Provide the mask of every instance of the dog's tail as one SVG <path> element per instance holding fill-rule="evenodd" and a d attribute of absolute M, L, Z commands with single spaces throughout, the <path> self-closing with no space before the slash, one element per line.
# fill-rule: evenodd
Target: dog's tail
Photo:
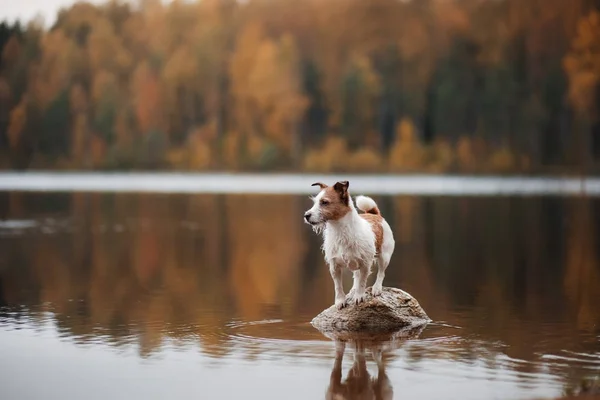
<path fill-rule="evenodd" d="M 357 196 L 356 201 L 357 207 L 362 211 L 366 213 L 377 215 L 381 215 L 381 213 L 376 203 L 372 198 L 365 196 L 359 195 L 361 196 Z"/>

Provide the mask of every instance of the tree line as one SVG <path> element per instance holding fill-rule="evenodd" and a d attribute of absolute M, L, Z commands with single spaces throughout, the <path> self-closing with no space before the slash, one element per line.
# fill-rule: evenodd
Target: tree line
<path fill-rule="evenodd" d="M 345 171 L 392 172 L 493 172 L 596 171 L 600 157 L 600 4 L 598 0 L 300 0 L 292 2 L 281 0 L 205 0 L 196 2 L 144 0 L 137 5 L 112 0 L 102 5 L 79 3 L 59 11 L 55 22 L 48 30 L 38 21 L 0 25 L 0 168 Z"/>

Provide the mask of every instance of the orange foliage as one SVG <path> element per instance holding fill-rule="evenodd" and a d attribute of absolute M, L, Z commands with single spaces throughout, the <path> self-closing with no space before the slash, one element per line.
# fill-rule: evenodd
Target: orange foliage
<path fill-rule="evenodd" d="M 5 45 L 1 55 L 1 59 L 4 65 L 14 65 L 18 59 L 21 53 L 21 46 L 17 37 L 15 36 L 11 36 Z"/>
<path fill-rule="evenodd" d="M 94 167 L 99 167 L 104 163 L 107 149 L 106 143 L 102 138 L 97 135 L 91 135 L 90 141 L 91 155 L 91 162 Z"/>
<path fill-rule="evenodd" d="M 77 85 L 72 86 L 70 93 L 70 100 L 71 112 L 74 114 L 83 113 L 87 113 L 89 105 L 88 102 L 87 94 L 84 88 L 79 84 L 75 84 Z"/>
<path fill-rule="evenodd" d="M 161 128 L 161 113 L 160 100 L 161 96 L 159 82 L 157 77 L 151 69 L 147 62 L 138 65 L 133 75 L 132 89 L 134 96 L 133 100 L 135 107 L 137 122 L 140 130 L 144 135 L 152 130 Z"/>
<path fill-rule="evenodd" d="M 12 150 L 17 147 L 20 139 L 25 127 L 27 117 L 26 106 L 25 101 L 22 101 L 18 106 L 11 111 L 9 123 L 7 132 L 8 136 L 9 145 Z"/>
<path fill-rule="evenodd" d="M 600 12 L 592 11 L 590 14 L 582 18 L 577 27 L 577 35 L 573 40 L 571 52 L 564 58 L 564 67 L 570 79 L 569 94 L 568 92 L 569 99 L 574 105 L 577 111 L 584 114 L 588 113 L 592 116 L 594 108 L 600 99 L 596 98 L 596 88 L 600 81 L 600 51 L 597 45 L 600 40 Z M 595 114 L 594 117 L 600 117 Z"/>
<path fill-rule="evenodd" d="M 82 113 L 78 113 L 74 118 L 73 137 L 71 138 L 72 144 L 71 150 L 72 158 L 76 161 L 80 163 L 84 160 L 86 149 L 86 139 L 89 133 L 88 128 L 88 120 L 86 115 Z"/>

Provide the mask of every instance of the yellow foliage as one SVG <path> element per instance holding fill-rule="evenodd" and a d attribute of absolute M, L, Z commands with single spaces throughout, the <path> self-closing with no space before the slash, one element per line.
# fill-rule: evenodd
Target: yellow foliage
<path fill-rule="evenodd" d="M 347 161 L 343 170 L 351 172 L 374 172 L 381 171 L 384 163 L 380 154 L 375 150 L 371 148 L 362 148 L 352 153 L 347 157 Z"/>
<path fill-rule="evenodd" d="M 388 163 L 389 167 L 392 171 L 416 171 L 424 165 L 425 150 L 419 141 L 416 134 L 416 130 L 412 121 L 407 118 L 403 118 L 396 128 L 396 139 L 390 150 Z"/>
<path fill-rule="evenodd" d="M 372 172 L 381 171 L 384 165 L 383 160 L 376 150 L 366 147 L 353 152 L 349 152 L 345 139 L 333 136 L 328 138 L 320 149 L 313 149 L 308 151 L 305 156 L 303 166 L 305 170 L 313 172 L 329 172 L 333 171 L 352 172 Z"/>
<path fill-rule="evenodd" d="M 196 134 L 197 135 L 192 135 L 188 141 L 187 147 L 188 153 L 188 160 L 187 167 L 193 170 L 203 170 L 207 169 L 210 165 L 212 160 L 211 155 L 211 150 L 209 145 L 200 135 Z"/>
<path fill-rule="evenodd" d="M 506 147 L 501 148 L 501 149 L 494 151 L 491 155 L 489 159 L 488 166 L 493 172 L 509 172 L 514 170 L 516 165 L 515 155 Z"/>
<path fill-rule="evenodd" d="M 246 142 L 247 150 L 247 154 L 250 159 L 255 160 L 259 158 L 262 154 L 265 147 L 265 140 L 257 135 L 248 135 Z"/>
<path fill-rule="evenodd" d="M 287 154 L 291 155 L 293 139 L 293 129 L 299 121 L 308 105 L 308 101 L 302 93 L 300 86 L 300 75 L 298 70 L 299 58 L 294 40 L 286 35 L 278 41 L 267 39 L 263 40 L 259 45 L 252 64 L 245 77 L 246 92 L 241 92 L 238 98 L 241 102 L 237 105 L 245 109 L 249 104 L 253 105 L 253 119 L 258 122 L 258 131 Z"/>
<path fill-rule="evenodd" d="M 168 165 L 177 169 L 187 168 L 187 156 L 188 152 L 185 147 L 178 147 L 169 149 L 165 155 L 165 159 Z"/>
<path fill-rule="evenodd" d="M 168 60 L 163 70 L 162 75 L 164 80 L 169 83 L 171 88 L 174 89 L 181 85 L 189 85 L 197 78 L 199 70 L 199 66 L 197 61 L 194 57 L 190 57 L 191 49 L 186 46 L 180 46 Z"/>
<path fill-rule="evenodd" d="M 371 99 L 379 94 L 382 88 L 381 84 L 380 79 L 373 66 L 370 59 L 362 54 L 356 54 L 353 58 L 352 62 L 355 68 L 357 68 L 364 83 L 364 86 L 367 90 L 366 91 L 367 98 Z M 371 106 L 366 108 L 371 109 Z"/>
<path fill-rule="evenodd" d="M 344 139 L 337 136 L 329 136 L 325 141 L 325 142 L 321 149 L 312 149 L 307 152 L 304 158 L 304 169 L 308 171 L 328 172 L 336 170 L 341 166 L 343 166 L 347 158 L 348 153 L 346 141 Z"/>
<path fill-rule="evenodd" d="M 229 72 L 231 77 L 232 85 L 231 91 L 237 101 L 242 101 L 249 93 L 248 84 L 249 80 L 249 76 L 248 72 L 254 64 L 257 56 L 257 51 L 263 39 L 264 35 L 263 29 L 261 23 L 248 23 L 241 31 L 237 39 L 236 46 L 229 65 Z"/>
<path fill-rule="evenodd" d="M 470 138 L 466 137 L 461 137 L 458 142 L 456 148 L 456 158 L 459 170 L 465 172 L 471 172 L 476 170 L 477 164 L 477 160 L 474 151 L 473 144 Z"/>
<path fill-rule="evenodd" d="M 40 105 L 43 110 L 62 90 L 68 89 L 68 85 L 74 65 L 77 64 L 76 58 L 78 51 L 77 47 L 70 38 L 66 36 L 64 32 L 60 30 L 56 30 L 44 35 L 41 42 L 42 57 L 35 78 L 32 83 L 34 90 L 32 90 L 33 99 Z"/>
<path fill-rule="evenodd" d="M 237 131 L 232 131 L 227 133 L 223 139 L 222 155 L 222 159 L 225 166 L 230 168 L 237 169 L 240 165 L 240 160 L 241 136 Z"/>
<path fill-rule="evenodd" d="M 132 56 L 123 45 L 122 39 L 116 35 L 114 30 L 110 22 L 104 19 L 98 19 L 94 22 L 92 31 L 89 36 L 87 50 L 89 61 L 93 70 L 105 69 L 117 74 L 128 72 L 132 68 L 133 64 Z"/>
<path fill-rule="evenodd" d="M 207 170 L 211 165 L 213 160 L 210 143 L 207 140 L 205 133 L 205 128 L 194 128 L 190 134 L 184 146 L 175 148 L 168 151 L 165 158 L 168 164 L 176 169 L 195 170 Z"/>
<path fill-rule="evenodd" d="M 450 170 L 454 161 L 454 152 L 450 144 L 443 140 L 439 140 L 434 143 L 428 150 L 428 154 L 427 171 L 435 173 L 441 173 Z"/>

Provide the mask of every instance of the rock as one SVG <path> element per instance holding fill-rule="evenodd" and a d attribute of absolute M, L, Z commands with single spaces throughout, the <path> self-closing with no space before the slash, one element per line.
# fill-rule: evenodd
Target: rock
<path fill-rule="evenodd" d="M 381 296 L 373 297 L 371 293 L 371 287 L 367 289 L 366 301 L 357 305 L 349 305 L 339 311 L 334 304 L 319 314 L 311 321 L 312 325 L 327 336 L 327 332 L 335 332 L 337 337 L 346 332 L 369 332 L 374 333 L 397 332 L 401 331 L 411 337 L 412 328 L 422 327 L 431 321 L 416 299 L 406 292 L 396 288 L 384 287 Z"/>

